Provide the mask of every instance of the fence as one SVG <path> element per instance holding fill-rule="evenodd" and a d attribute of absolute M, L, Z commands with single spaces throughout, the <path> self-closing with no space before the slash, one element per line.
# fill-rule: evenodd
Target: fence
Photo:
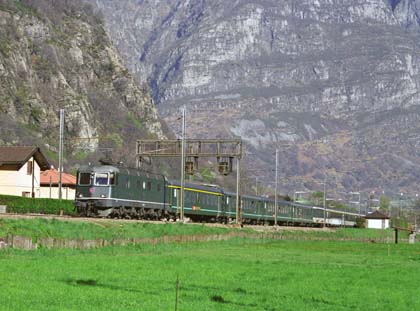
<path fill-rule="evenodd" d="M 263 233 L 253 234 L 241 232 L 230 232 L 225 234 L 201 235 L 189 235 L 167 236 L 151 238 L 121 238 L 110 240 L 97 239 L 93 240 L 72 239 L 40 238 L 35 242 L 31 237 L 13 236 L 8 236 L 4 238 L 0 238 L 0 248 L 10 247 L 18 249 L 33 250 L 40 248 L 59 248 L 86 249 L 103 247 L 108 246 L 117 246 L 147 244 L 154 245 L 164 243 L 187 243 L 196 242 L 219 241 L 228 240 L 234 238 L 263 239 L 272 240 L 297 240 L 320 241 L 353 241 L 379 243 L 391 242 L 386 238 L 378 238 L 374 239 L 362 238 L 343 238 L 319 237 L 284 235 L 277 233 Z"/>

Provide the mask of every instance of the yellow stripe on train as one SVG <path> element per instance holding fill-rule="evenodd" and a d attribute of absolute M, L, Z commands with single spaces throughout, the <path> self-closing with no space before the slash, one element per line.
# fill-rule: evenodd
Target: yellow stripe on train
<path fill-rule="evenodd" d="M 223 196 L 223 194 L 215 192 L 213 192 L 202 190 L 191 188 L 189 188 L 185 187 L 184 190 L 196 192 L 202 193 L 215 195 L 219 196 Z M 167 187 L 177 189 L 181 189 L 181 187 L 179 186 L 174 186 L 170 185 Z"/>

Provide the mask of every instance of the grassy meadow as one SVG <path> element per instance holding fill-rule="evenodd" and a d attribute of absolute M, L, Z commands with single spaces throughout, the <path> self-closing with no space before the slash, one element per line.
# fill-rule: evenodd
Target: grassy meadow
<path fill-rule="evenodd" d="M 203 234 L 220 234 L 229 232 L 232 229 L 220 227 L 211 227 L 199 224 L 195 225 L 185 225 L 181 223 L 150 223 L 138 222 L 105 220 L 77 221 L 68 221 L 64 220 L 35 218 L 36 219 L 0 219 L 0 237 L 4 237 L 7 235 L 13 235 L 31 237 L 36 241 L 39 238 L 43 238 L 50 237 L 62 239 L 82 239 L 86 240 L 93 239 L 98 239 L 111 240 L 117 238 L 151 238 L 165 236 Z"/>
<path fill-rule="evenodd" d="M 39 238 L 45 238 L 50 237 L 62 239 L 66 238 L 71 239 L 98 239 L 111 240 L 117 238 L 151 238 L 163 236 L 206 234 L 220 234 L 227 233 L 231 231 L 240 231 L 252 234 L 258 232 L 249 227 L 244 228 L 207 226 L 203 224 L 161 223 L 149 223 L 130 221 L 122 221 L 94 219 L 88 222 L 75 219 L 71 220 L 61 219 L 45 219 L 41 218 L 27 219 L 0 218 L 0 237 L 4 237 L 7 235 L 14 235 L 30 237 L 35 241 Z M 388 241 L 392 242 L 394 238 L 394 233 L 392 229 L 384 230 L 352 228 L 338 228 L 331 230 L 295 230 L 284 227 L 280 230 L 276 232 L 272 230 L 272 227 L 265 227 L 266 231 L 283 236 L 287 239 L 328 239 L 337 240 L 342 239 L 363 240 L 370 239 Z M 401 239 L 407 239 L 408 233 L 403 231 L 398 234 Z M 263 227 L 253 227 L 261 229 Z"/>
<path fill-rule="evenodd" d="M 235 238 L 229 241 L 183 244 L 167 244 L 115 247 L 87 250 L 73 250 L 65 249 L 26 251 L 7 249 L 0 250 L 0 310 L 175 310 L 176 280 L 179 276 L 179 297 L 178 310 L 387 310 L 420 310 L 418 291 L 420 283 L 420 245 L 323 241 L 276 241 Z"/>

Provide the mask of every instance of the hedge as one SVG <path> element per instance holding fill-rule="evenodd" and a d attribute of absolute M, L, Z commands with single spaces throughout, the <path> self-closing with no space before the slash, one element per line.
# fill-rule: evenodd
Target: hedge
<path fill-rule="evenodd" d="M 7 213 L 31 213 L 50 214 L 54 214 L 58 215 L 62 209 L 64 215 L 76 215 L 73 204 L 73 200 L 61 200 L 44 198 L 31 198 L 16 196 L 4 195 L 0 195 L 0 205 L 7 205 Z"/>

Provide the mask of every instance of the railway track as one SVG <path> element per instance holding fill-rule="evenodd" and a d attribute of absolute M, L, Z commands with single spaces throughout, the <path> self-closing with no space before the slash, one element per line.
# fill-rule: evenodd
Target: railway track
<path fill-rule="evenodd" d="M 102 223 L 116 222 L 117 223 L 139 223 L 162 224 L 175 223 L 177 222 L 165 221 L 146 220 L 130 219 L 120 219 L 102 218 L 80 217 L 75 217 L 63 215 L 39 214 L 25 214 L 5 213 L 0 215 L 0 219 L 47 219 L 51 220 L 53 219 L 62 221 L 79 222 L 87 222 L 100 225 Z M 301 227 L 297 226 L 281 226 L 273 227 L 275 226 L 252 225 L 243 225 L 243 228 L 252 229 L 259 232 L 288 231 L 294 230 L 299 231 L 334 231 L 334 228 Z M 211 227 L 234 228 L 240 228 L 240 226 L 235 224 L 206 223 L 189 222 L 185 222 L 185 224 L 192 225 L 202 225 Z"/>

